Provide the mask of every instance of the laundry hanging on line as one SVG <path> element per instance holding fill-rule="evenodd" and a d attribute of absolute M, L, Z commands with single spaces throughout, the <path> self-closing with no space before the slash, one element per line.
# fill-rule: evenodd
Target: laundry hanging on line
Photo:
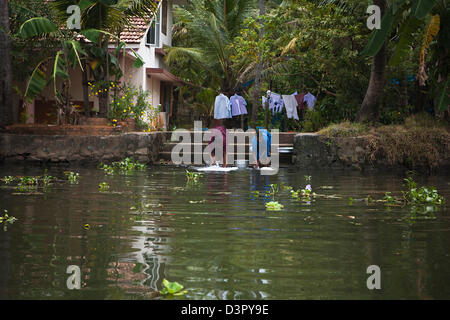
<path fill-rule="evenodd" d="M 298 118 L 298 113 L 294 110 L 294 106 L 300 110 L 306 109 L 306 105 L 309 109 L 313 109 L 316 101 L 316 97 L 309 92 L 306 94 L 298 94 L 298 91 L 290 95 L 281 95 L 274 93 L 270 93 L 268 98 L 265 96 L 262 97 L 262 104 L 264 108 L 266 102 L 268 102 L 269 109 L 272 110 L 272 113 L 281 112 L 283 111 L 283 107 L 285 107 L 289 118 Z M 290 102 L 285 102 L 287 98 Z M 294 101 L 291 97 L 295 98 L 295 103 Z"/>
<path fill-rule="evenodd" d="M 247 114 L 247 109 L 246 107 L 247 103 L 243 97 L 237 94 L 234 94 L 230 99 L 231 108 L 232 114 L 232 116 L 237 116 Z"/>
<path fill-rule="evenodd" d="M 313 109 L 315 104 L 316 98 L 315 96 L 308 92 L 304 97 L 304 100 L 308 106 L 309 109 Z"/>
<path fill-rule="evenodd" d="M 295 95 L 282 95 L 282 96 L 286 110 L 287 118 L 289 119 L 294 118 L 295 120 L 299 120 L 298 114 L 297 111 L 298 105 Z"/>
<path fill-rule="evenodd" d="M 217 119 L 225 119 L 232 118 L 231 107 L 230 99 L 225 95 L 221 93 L 217 96 L 216 96 L 214 108 L 214 118 Z"/>

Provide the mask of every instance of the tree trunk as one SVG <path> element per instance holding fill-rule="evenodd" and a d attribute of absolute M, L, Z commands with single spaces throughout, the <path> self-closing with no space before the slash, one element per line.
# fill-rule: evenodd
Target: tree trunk
<path fill-rule="evenodd" d="M 103 88 L 101 91 L 98 96 L 99 102 L 99 117 L 104 118 L 106 118 L 108 113 L 108 98 L 109 92 L 105 92 Z"/>
<path fill-rule="evenodd" d="M 14 108 L 12 96 L 12 70 L 10 52 L 11 47 L 9 35 L 10 28 L 9 25 L 9 21 L 8 0 L 0 0 L 0 72 L 0 127 L 11 124 L 13 119 L 13 110 Z"/>
<path fill-rule="evenodd" d="M 255 86 L 254 84 L 253 100 L 252 115 L 251 120 L 254 124 L 257 120 L 259 103 L 261 98 L 261 79 L 262 67 L 261 54 L 258 55 L 259 60 L 256 69 Z M 265 13 L 265 1 L 263 0 L 259 0 L 259 3 L 260 15 L 264 15 Z M 263 39 L 262 38 L 264 34 L 264 27 L 261 27 L 260 31 L 259 32 L 259 39 Z"/>
<path fill-rule="evenodd" d="M 99 116 L 102 118 L 106 118 L 108 114 L 109 106 L 109 95 L 110 77 L 109 66 L 110 60 L 108 48 L 109 42 L 109 37 L 106 37 L 104 47 L 105 45 L 106 57 L 106 63 L 104 76 L 103 81 L 104 79 L 103 84 L 104 84 L 101 88 L 101 94 L 99 94 Z"/>
<path fill-rule="evenodd" d="M 386 42 L 374 58 L 372 62 L 371 72 L 368 89 L 360 109 L 356 117 L 356 120 L 361 122 L 365 121 L 369 121 L 373 122 L 378 120 L 380 112 L 383 94 L 386 63 Z M 373 3 L 381 8 L 382 16 L 384 13 L 387 6 L 386 0 L 374 0 Z"/>
<path fill-rule="evenodd" d="M 88 78 L 88 73 L 86 61 L 83 58 L 82 63 L 83 70 L 82 73 L 82 81 L 83 95 L 84 113 L 86 117 L 90 117 L 90 108 L 89 97 Z"/>

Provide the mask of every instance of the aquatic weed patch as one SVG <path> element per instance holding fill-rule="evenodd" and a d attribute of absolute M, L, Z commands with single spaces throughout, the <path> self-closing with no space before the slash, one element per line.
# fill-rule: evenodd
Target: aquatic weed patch
<path fill-rule="evenodd" d="M 184 286 L 177 282 L 171 282 L 166 279 L 163 279 L 163 285 L 164 287 L 159 292 L 161 295 L 168 296 L 168 295 L 179 296 L 183 295 L 187 293 L 187 290 L 183 290 Z"/>
<path fill-rule="evenodd" d="M 78 181 L 80 177 L 79 173 L 77 173 L 70 171 L 66 171 L 68 172 L 64 172 L 69 183 L 73 184 L 78 183 Z"/>
<path fill-rule="evenodd" d="M 273 211 L 281 211 L 284 207 L 283 205 L 275 201 L 270 201 L 272 202 L 268 202 L 264 205 L 266 206 L 266 210 Z"/>
<path fill-rule="evenodd" d="M 102 163 L 99 164 L 99 168 L 103 170 L 106 174 L 112 175 L 116 173 L 122 174 L 126 174 L 135 171 L 139 171 L 144 170 L 147 166 L 137 161 L 135 163 L 130 157 L 129 159 L 128 157 L 123 160 L 115 162 L 113 162 L 109 165 Z"/>
<path fill-rule="evenodd" d="M 191 184 L 197 184 L 200 182 L 200 178 L 204 175 L 202 173 L 194 172 L 193 172 L 186 170 L 186 174 L 187 182 Z"/>
<path fill-rule="evenodd" d="M 8 213 L 8 212 L 5 208 L 3 216 L 0 216 L 0 225 L 3 225 L 3 230 L 6 231 L 7 231 L 8 224 L 12 224 L 19 219 L 15 218 L 17 217 L 7 215 L 9 214 Z"/>
<path fill-rule="evenodd" d="M 45 188 L 53 183 L 57 178 L 47 174 L 46 170 L 43 176 L 6 176 L 0 179 L 0 181 L 7 185 L 14 185 L 17 190 L 22 191 L 31 191 L 35 190 L 39 188 Z"/>

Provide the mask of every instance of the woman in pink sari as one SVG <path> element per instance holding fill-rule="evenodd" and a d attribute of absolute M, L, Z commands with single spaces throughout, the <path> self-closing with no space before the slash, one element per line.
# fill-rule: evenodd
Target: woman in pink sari
<path fill-rule="evenodd" d="M 222 136 L 223 156 L 223 167 L 227 167 L 226 158 L 226 142 L 227 130 L 225 126 L 223 125 L 223 121 L 218 119 L 213 119 L 210 125 L 211 129 L 215 129 L 219 131 L 220 132 Z M 215 149 L 213 149 L 211 153 L 211 159 L 212 165 L 216 165 L 217 164 L 216 160 Z M 213 143 L 215 141 L 215 137 L 213 134 L 210 140 L 209 145 Z M 219 161 L 221 160 L 220 158 Z"/>

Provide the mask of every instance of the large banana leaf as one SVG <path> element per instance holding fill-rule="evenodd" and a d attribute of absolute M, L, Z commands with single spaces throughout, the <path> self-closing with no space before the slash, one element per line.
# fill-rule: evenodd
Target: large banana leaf
<path fill-rule="evenodd" d="M 135 57 L 136 58 L 133 64 L 134 67 L 138 69 L 142 67 L 145 63 L 142 57 L 136 52 L 132 49 L 130 49 L 133 54 Z"/>
<path fill-rule="evenodd" d="M 412 13 L 417 19 L 422 20 L 429 14 L 437 2 L 437 0 L 415 0 L 413 3 L 412 9 L 411 11 Z"/>
<path fill-rule="evenodd" d="M 136 58 L 133 64 L 134 67 L 140 69 L 145 63 L 142 57 L 136 52 L 132 49 L 130 48 L 131 51 L 135 57 Z M 120 42 L 115 50 L 115 55 L 118 55 L 123 48 L 123 53 L 125 56 L 126 44 L 125 42 Z M 116 59 L 113 55 L 112 57 L 115 59 Z M 112 58 L 111 61 L 113 62 Z"/>
<path fill-rule="evenodd" d="M 43 68 L 45 63 L 50 59 L 46 58 L 40 62 L 39 63 L 33 71 L 31 76 L 28 82 L 24 97 L 30 101 L 43 91 L 44 88 L 47 84 L 47 79 L 46 74 L 44 68 Z"/>
<path fill-rule="evenodd" d="M 419 69 L 417 77 L 420 85 L 424 86 L 426 81 L 428 77 L 426 73 L 426 65 L 425 67 L 427 50 L 432 42 L 436 37 L 440 31 L 440 15 L 435 15 L 430 17 L 426 29 L 419 57 Z"/>
<path fill-rule="evenodd" d="M 391 33 L 392 27 L 394 20 L 394 16 L 392 12 L 388 11 L 383 17 L 381 23 L 381 29 L 375 29 L 372 33 L 369 40 L 367 45 L 361 53 L 362 55 L 371 56 L 375 56 L 380 50 Z"/>
<path fill-rule="evenodd" d="M 37 17 L 28 20 L 23 23 L 20 28 L 19 32 L 22 37 L 27 38 L 37 36 L 47 35 L 58 31 L 58 27 L 52 22 L 48 19 L 43 17 Z"/>
<path fill-rule="evenodd" d="M 71 65 L 74 69 L 77 65 L 80 66 L 81 70 L 84 71 L 81 61 L 80 54 L 85 55 L 86 55 L 86 52 L 82 49 L 81 45 L 78 41 L 72 40 L 66 41 L 66 43 L 68 50 L 69 54 L 68 55 L 68 59 L 71 63 Z"/>
<path fill-rule="evenodd" d="M 81 11 L 82 11 L 91 6 L 95 4 L 95 1 L 91 0 L 80 0 L 80 2 L 78 4 L 79 8 L 80 6 Z"/>
<path fill-rule="evenodd" d="M 418 31 L 420 26 L 422 22 L 414 16 L 409 16 L 408 20 L 404 23 L 400 29 L 399 33 L 400 37 L 395 49 L 394 53 L 390 61 L 390 64 L 395 66 L 402 62 L 406 57 L 407 59 L 408 54 L 411 50 L 411 45 L 414 41 L 414 33 Z"/>
<path fill-rule="evenodd" d="M 59 77 L 63 79 L 67 79 L 69 78 L 69 74 L 67 72 L 67 65 L 65 60 L 64 59 L 64 52 L 62 51 L 58 51 L 55 57 L 54 65 L 52 74 L 52 78 L 54 85 L 54 90 L 55 96 L 57 93 L 57 86 L 56 88 L 57 82 L 57 77 Z"/>

